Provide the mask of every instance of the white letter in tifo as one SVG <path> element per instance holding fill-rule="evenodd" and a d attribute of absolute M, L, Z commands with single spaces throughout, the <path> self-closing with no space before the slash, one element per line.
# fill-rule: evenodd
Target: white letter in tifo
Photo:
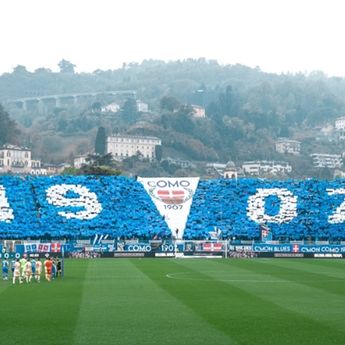
<path fill-rule="evenodd" d="M 59 211 L 58 213 L 59 215 L 68 219 L 72 219 L 89 220 L 95 218 L 102 211 L 102 207 L 97 198 L 97 195 L 84 186 L 71 184 L 62 184 L 58 185 L 54 185 L 48 188 L 46 192 L 47 196 L 47 202 L 55 206 L 62 207 L 82 207 L 85 209 L 79 211 L 73 212 Z M 66 193 L 71 191 L 79 195 L 79 197 L 71 198 L 66 197 Z"/>
<path fill-rule="evenodd" d="M 9 223 L 10 222 L 14 219 L 13 210 L 10 206 L 8 202 L 7 198 L 5 194 L 5 190 L 4 186 L 0 185 L 0 221 Z"/>
<path fill-rule="evenodd" d="M 336 209 L 333 214 L 329 215 L 328 220 L 328 221 L 330 224 L 334 224 L 343 223 L 345 220 L 345 201 L 343 201 Z M 339 188 L 337 189 L 327 189 L 328 196 L 329 195 L 345 195 L 345 189 L 343 188 Z"/>
<path fill-rule="evenodd" d="M 275 223 L 285 223 L 290 221 L 297 216 L 297 197 L 293 195 L 294 194 L 285 188 L 268 188 L 270 189 L 259 188 L 255 195 L 250 196 L 248 199 L 247 216 L 256 223 L 263 224 L 270 222 Z M 270 215 L 266 214 L 265 209 L 265 199 L 270 196 L 277 196 L 280 200 L 280 207 L 279 212 L 275 215 Z"/>

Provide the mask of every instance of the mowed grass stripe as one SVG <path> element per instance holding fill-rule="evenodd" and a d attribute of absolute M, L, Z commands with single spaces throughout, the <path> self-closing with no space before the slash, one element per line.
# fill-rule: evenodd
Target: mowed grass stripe
<path fill-rule="evenodd" d="M 288 260 L 284 259 L 275 259 L 262 261 L 259 259 L 249 261 L 251 262 L 244 260 L 234 260 L 232 264 L 233 266 L 244 267 L 254 273 L 259 273 L 268 274 L 274 277 L 305 285 L 317 289 L 323 290 L 329 293 L 335 294 L 341 297 L 345 296 L 345 276 L 343 275 L 332 276 L 332 273 L 326 272 L 322 273 L 317 268 L 317 263 L 315 260 L 315 266 L 313 270 L 310 265 L 307 268 L 303 267 L 303 260 L 295 259 Z"/>
<path fill-rule="evenodd" d="M 11 286 L 12 278 L 12 277 L 11 274 L 8 281 L 3 281 L 1 276 L 0 285 L 0 295 L 6 291 L 6 289 L 7 289 Z"/>
<path fill-rule="evenodd" d="M 258 259 L 257 262 L 261 264 L 265 264 L 267 263 L 275 266 L 303 271 L 312 272 L 312 273 L 325 276 L 324 279 L 329 279 L 330 281 L 341 280 L 345 280 L 345 261 L 337 259 L 291 259 L 293 260 L 285 259 L 280 259 L 262 260 Z"/>
<path fill-rule="evenodd" d="M 344 270 L 345 268 L 345 260 L 340 259 L 320 258 L 319 259 L 297 260 L 297 262 L 303 262 L 303 264 L 311 264 L 314 266 L 316 265 L 320 267 L 328 267 L 332 269 L 333 270 Z M 280 262 L 284 262 L 284 260 L 279 260 Z M 295 262 L 295 260 L 292 261 Z"/>
<path fill-rule="evenodd" d="M 179 300 L 212 325 L 227 334 L 241 344 L 263 344 L 267 345 L 290 344 L 326 345 L 331 344 L 343 344 L 344 334 L 328 326 L 297 313 L 290 311 L 256 295 L 255 291 L 251 292 L 246 291 L 242 286 L 236 286 L 220 280 L 210 278 L 207 274 L 203 273 L 208 262 L 207 260 L 172 260 L 164 264 L 158 261 L 142 262 L 138 267 L 154 281 L 173 296 Z M 161 279 L 167 275 L 176 272 L 188 272 L 192 275 L 198 274 L 200 280 Z M 224 271 L 225 266 L 213 260 L 213 270 Z"/>
<path fill-rule="evenodd" d="M 238 287 L 261 298 L 269 301 L 283 308 L 299 314 L 341 332 L 345 332 L 344 323 L 345 298 L 325 291 L 321 289 L 315 288 L 293 281 L 270 275 L 269 266 L 264 265 L 262 270 L 255 269 L 253 272 L 252 266 L 257 260 L 225 260 L 216 262 L 209 260 L 203 266 L 202 272 L 210 276 L 210 279 L 220 279 L 225 282 Z M 294 264 L 292 260 L 285 260 L 285 265 Z M 223 264 L 223 270 L 219 271 L 219 263 Z M 319 271 L 319 266 L 308 268 Z M 327 284 L 333 283 L 327 280 Z M 345 280 L 341 282 L 345 285 Z M 319 278 L 324 280 L 324 277 Z"/>
<path fill-rule="evenodd" d="M 85 272 L 87 267 L 87 261 L 82 264 L 68 260 L 66 278 L 48 283 L 43 278 L 40 284 L 33 282 L 30 284 L 14 285 L 10 282 L 4 282 L 6 289 L 0 295 L 0 305 L 1 309 L 0 318 L 0 337 L 5 345 L 49 345 L 53 344 L 66 345 L 71 345 L 73 341 L 73 333 L 79 314 L 79 307 Z"/>
<path fill-rule="evenodd" d="M 228 336 L 215 329 L 184 305 L 180 303 L 147 276 L 142 272 L 155 271 L 157 267 L 151 260 L 125 259 L 101 259 L 90 262 L 85 281 L 85 285 L 82 302 L 80 308 L 80 315 L 75 332 L 74 345 L 126 344 L 147 345 L 162 344 L 166 345 L 187 344 L 192 345 L 201 344 L 235 344 Z M 163 267 L 167 261 L 157 260 Z M 165 280 L 165 276 L 159 278 Z"/>

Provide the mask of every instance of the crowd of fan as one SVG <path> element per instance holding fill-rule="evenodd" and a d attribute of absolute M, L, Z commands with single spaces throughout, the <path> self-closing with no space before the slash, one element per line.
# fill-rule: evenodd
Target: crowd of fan
<path fill-rule="evenodd" d="M 90 238 L 96 234 L 108 235 L 113 238 L 168 239 L 172 236 L 163 217 L 159 213 L 142 184 L 135 180 L 123 177 L 67 176 L 41 177 L 28 177 L 2 176 L 0 180 L 14 218 L 7 221 L 0 221 L 0 238 Z M 336 181 L 307 180 L 303 181 L 273 181 L 257 179 L 225 180 L 214 180 L 200 181 L 194 197 L 184 234 L 185 240 L 208 239 L 210 231 L 216 227 L 221 229 L 220 239 L 260 239 L 260 224 L 264 223 L 269 226 L 275 240 L 300 240 L 305 238 L 338 240 L 345 239 L 341 215 L 334 213 L 345 197 L 342 193 L 332 193 L 326 191 L 341 189 L 345 184 L 342 180 Z M 257 194 L 266 189 L 273 191 L 273 195 Z M 8 206 L 0 208 L 0 214 L 8 211 Z M 331 214 L 335 214 L 333 223 L 328 220 Z M 281 196 L 287 200 L 283 206 Z"/>

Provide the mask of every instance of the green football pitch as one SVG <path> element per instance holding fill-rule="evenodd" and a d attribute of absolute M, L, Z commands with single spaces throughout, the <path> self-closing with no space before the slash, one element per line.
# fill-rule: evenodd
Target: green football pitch
<path fill-rule="evenodd" d="M 136 344 L 151 345 L 250 344 L 276 345 L 283 344 L 308 344 L 312 345 L 345 344 L 345 261 L 338 260 L 262 259 L 119 259 L 96 259 L 92 260 L 65 260 L 65 279 L 48 282 L 14 285 L 10 282 L 0 282 L 0 343 L 6 345 L 43 345 L 60 344 L 67 345 Z"/>

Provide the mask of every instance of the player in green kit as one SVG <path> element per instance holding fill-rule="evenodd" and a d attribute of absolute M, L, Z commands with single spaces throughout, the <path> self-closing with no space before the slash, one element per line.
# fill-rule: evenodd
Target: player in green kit
<path fill-rule="evenodd" d="M 27 261 L 25 257 L 24 257 L 19 260 L 20 264 L 20 269 L 22 279 L 23 278 L 25 278 L 25 271 L 26 263 Z"/>

